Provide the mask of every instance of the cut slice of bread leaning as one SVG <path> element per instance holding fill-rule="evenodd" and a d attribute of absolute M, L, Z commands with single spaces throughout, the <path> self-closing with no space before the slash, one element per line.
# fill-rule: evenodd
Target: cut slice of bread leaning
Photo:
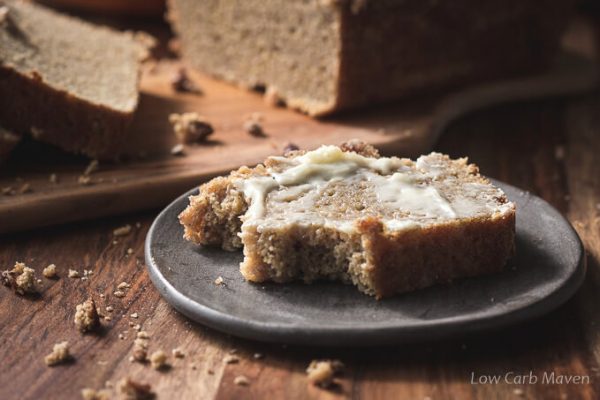
<path fill-rule="evenodd" d="M 190 197 L 190 204 L 180 215 L 186 239 L 202 245 L 220 246 L 227 250 L 244 249 L 245 257 L 240 271 L 247 280 L 255 282 L 330 279 L 354 284 L 363 292 L 380 298 L 460 278 L 501 271 L 514 251 L 515 207 L 501 191 L 478 173 L 478 168 L 464 159 L 453 160 L 439 153 L 422 156 L 415 160 L 380 157 L 374 148 L 358 141 L 339 146 L 324 146 L 312 151 L 297 151 L 282 157 L 271 157 L 255 168 L 242 167 L 228 176 L 216 178 L 201 186 L 199 194 Z"/>
<path fill-rule="evenodd" d="M 30 134 L 37 139 L 56 145 L 68 151 L 85 154 L 92 157 L 113 158 L 119 150 L 127 129 L 138 103 L 138 84 L 140 73 L 140 63 L 148 53 L 148 48 L 136 35 L 94 25 L 53 11 L 30 2 L 15 0 L 2 0 L 0 4 L 0 91 L 0 125 L 18 134 Z"/>

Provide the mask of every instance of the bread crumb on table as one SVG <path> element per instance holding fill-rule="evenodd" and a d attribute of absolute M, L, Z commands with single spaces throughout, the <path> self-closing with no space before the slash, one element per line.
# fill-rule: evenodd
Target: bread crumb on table
<path fill-rule="evenodd" d="M 79 176 L 77 181 L 79 185 L 85 186 L 90 185 L 92 184 L 92 180 L 90 176 L 88 175 L 83 175 Z"/>
<path fill-rule="evenodd" d="M 344 368 L 344 364 L 337 360 L 313 360 L 311 362 L 306 370 L 309 382 L 315 385 L 326 388 L 330 386 L 333 382 L 335 375 Z"/>
<path fill-rule="evenodd" d="M 19 189 L 19 193 L 22 194 L 28 193 L 32 191 L 32 189 L 30 183 L 24 183 Z"/>
<path fill-rule="evenodd" d="M 140 362 L 147 362 L 147 355 L 149 335 L 145 332 L 137 332 L 135 340 L 134 338 L 134 343 L 132 351 L 132 355 L 134 360 Z"/>
<path fill-rule="evenodd" d="M 150 339 L 150 335 L 145 331 L 139 331 L 138 333 L 137 331 L 136 337 L 140 339 Z"/>
<path fill-rule="evenodd" d="M 85 388 L 81 390 L 81 393 L 83 400 L 110 400 L 111 398 L 111 394 L 109 390 L 104 389 L 98 390 L 99 391 L 89 388 Z"/>
<path fill-rule="evenodd" d="M 125 236 L 131 233 L 132 227 L 132 226 L 128 224 L 123 226 L 122 226 L 113 230 L 113 235 L 116 236 Z"/>
<path fill-rule="evenodd" d="M 173 114 L 169 115 L 169 120 L 173 127 L 174 132 L 179 141 L 184 144 L 199 143 L 205 141 L 209 135 L 211 135 L 214 131 L 213 127 L 205 118 L 194 112 L 189 112 L 191 113 Z"/>
<path fill-rule="evenodd" d="M 49 175 L 49 182 L 55 184 L 57 184 L 59 181 L 57 174 L 53 173 Z"/>
<path fill-rule="evenodd" d="M 234 378 L 234 384 L 238 385 L 239 386 L 246 386 L 250 385 L 250 381 L 247 377 L 243 375 L 239 375 Z"/>
<path fill-rule="evenodd" d="M 86 168 L 83 173 L 84 176 L 88 176 L 95 172 L 99 169 L 99 161 L 95 159 L 91 161 L 90 162 Z"/>
<path fill-rule="evenodd" d="M 44 277 L 50 279 L 54 279 L 58 277 L 55 264 L 49 264 L 48 266 L 43 269 L 42 273 Z"/>
<path fill-rule="evenodd" d="M 117 285 L 117 289 L 119 289 L 119 290 L 131 288 L 131 284 L 130 284 L 126 282 L 122 282 Z"/>
<path fill-rule="evenodd" d="M 80 278 L 80 274 L 77 270 L 69 269 L 68 272 L 68 277 L 76 279 L 76 278 Z"/>
<path fill-rule="evenodd" d="M 99 317 L 96 306 L 94 300 L 91 298 L 80 304 L 76 306 L 76 312 L 74 318 L 74 322 L 77 328 L 83 333 L 92 331 L 96 330 L 99 326 Z"/>
<path fill-rule="evenodd" d="M 24 263 L 17 262 L 11 270 L 3 271 L 0 276 L 0 279 L 4 285 L 10 288 L 20 295 L 32 294 L 37 292 L 35 285 L 35 271 L 31 268 L 27 267 Z"/>
<path fill-rule="evenodd" d="M 183 144 L 180 143 L 175 145 L 171 148 L 170 153 L 175 156 L 181 156 L 185 155 L 185 149 Z"/>
<path fill-rule="evenodd" d="M 299 146 L 293 143 L 289 142 L 284 146 L 283 150 L 283 154 L 285 155 L 290 152 L 299 150 L 300 148 Z"/>
<path fill-rule="evenodd" d="M 200 95 L 203 93 L 199 86 L 193 81 L 189 77 L 185 68 L 178 68 L 172 78 L 171 83 L 172 89 L 178 92 L 189 93 Z"/>
<path fill-rule="evenodd" d="M 224 279 L 220 276 L 215 279 L 214 284 L 218 286 L 223 285 L 225 284 Z"/>
<path fill-rule="evenodd" d="M 172 353 L 173 357 L 178 358 L 183 358 L 185 357 L 185 353 L 180 348 L 176 348 L 172 350 Z"/>
<path fill-rule="evenodd" d="M 144 384 L 133 380 L 129 378 L 124 378 L 117 383 L 118 390 L 123 400 L 147 400 L 155 398 L 155 394 L 153 393 L 149 384 Z"/>
<path fill-rule="evenodd" d="M 0 8 L 0 23 L 2 23 L 7 20 L 9 11 L 9 8 L 6 6 L 5 5 L 1 5 Z"/>
<path fill-rule="evenodd" d="M 263 99 L 266 104 L 272 107 L 280 107 L 285 105 L 285 101 L 282 98 L 279 93 L 279 90 L 274 86 L 269 86 L 265 91 L 265 93 Z"/>
<path fill-rule="evenodd" d="M 153 369 L 158 370 L 162 369 L 167 367 L 167 356 L 165 352 L 161 350 L 156 350 L 158 351 L 153 352 L 150 357 L 150 362 Z"/>
<path fill-rule="evenodd" d="M 67 341 L 63 341 L 54 345 L 51 353 L 44 357 L 44 361 L 48 366 L 52 366 L 56 365 L 70 361 L 72 357 L 69 352 L 69 345 Z"/>
<path fill-rule="evenodd" d="M 238 363 L 240 359 L 237 356 L 233 355 L 228 355 L 223 358 L 223 362 L 227 364 L 233 364 Z"/>

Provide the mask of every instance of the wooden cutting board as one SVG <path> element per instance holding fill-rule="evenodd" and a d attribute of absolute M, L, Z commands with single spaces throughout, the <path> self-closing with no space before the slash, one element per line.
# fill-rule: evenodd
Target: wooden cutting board
<path fill-rule="evenodd" d="M 0 188 L 11 187 L 18 189 L 29 183 L 30 192 L 0 196 L 0 233 L 163 206 L 188 189 L 212 177 L 243 165 L 253 165 L 273 154 L 281 154 L 286 144 L 292 142 L 303 148 L 313 148 L 323 144 L 337 144 L 354 137 L 374 144 L 385 154 L 412 156 L 429 151 L 444 128 L 456 118 L 476 109 L 503 102 L 569 94 L 589 89 L 597 83 L 596 65 L 584 57 L 563 53 L 554 67 L 545 74 L 484 84 L 423 98 L 409 100 L 367 110 L 349 112 L 335 117 L 317 120 L 287 109 L 271 107 L 265 104 L 261 96 L 200 75 L 192 75 L 203 91 L 203 95 L 174 93 L 170 85 L 171 77 L 178 65 L 174 62 L 163 62 L 143 73 L 141 102 L 128 141 L 127 160 L 119 163 L 101 163 L 98 171 L 92 174 L 92 184 L 84 186 L 77 182 L 89 161 L 82 158 L 64 155 L 46 146 L 25 143 L 7 163 L 0 167 Z M 207 144 L 187 147 L 183 157 L 172 156 L 169 151 L 176 142 L 168 118 L 169 113 L 196 111 L 208 118 L 216 130 Z M 244 116 L 254 112 L 262 113 L 266 137 L 253 137 L 243 130 Z M 51 183 L 48 178 L 53 173 L 57 175 L 59 183 Z M 35 149 L 27 152 L 28 145 Z"/>

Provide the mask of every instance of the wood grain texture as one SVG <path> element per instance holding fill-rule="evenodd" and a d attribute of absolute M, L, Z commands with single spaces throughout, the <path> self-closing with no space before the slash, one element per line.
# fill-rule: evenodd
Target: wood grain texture
<path fill-rule="evenodd" d="M 61 278 L 55 281 L 43 280 L 42 297 L 33 300 L 17 296 L 0 286 L 0 399 L 78 399 L 82 387 L 102 388 L 107 380 L 114 382 L 126 375 L 152 384 L 159 399 L 455 399 L 596 399 L 600 397 L 600 337 L 599 333 L 600 269 L 600 177 L 597 154 L 600 150 L 600 92 L 577 98 L 506 106 L 480 112 L 456 123 L 435 148 L 456 157 L 468 155 L 488 175 L 528 190 L 548 200 L 571 219 L 586 244 L 589 270 L 584 287 L 571 301 L 543 318 L 506 329 L 450 341 L 368 349 L 324 349 L 305 347 L 284 347 L 235 339 L 192 323 L 168 307 L 151 284 L 142 262 L 144 236 L 156 212 L 78 223 L 24 233 L 0 236 L 0 265 L 8 267 L 16 261 L 25 261 L 39 272 L 49 262 L 57 264 Z M 129 362 L 133 337 L 129 321 L 140 324 L 151 334 L 150 350 L 183 347 L 187 357 L 180 359 L 169 358 L 173 368 L 160 373 L 147 366 Z M 470 374 L 504 374 L 509 371 L 540 376 L 545 373 L 589 375 L 590 385 L 509 385 L 471 385 Z M 72 321 L 76 304 L 84 300 L 91 293 L 102 306 L 114 306 L 113 318 L 99 334 L 80 335 Z M 304 370 L 312 358 L 338 358 L 348 365 L 336 388 L 328 391 L 307 384 Z M 72 345 L 75 363 L 48 369 L 42 361 L 55 342 L 68 340 Z M 113 244 L 112 229 L 139 221 L 142 226 Z M 95 270 L 89 282 L 65 278 L 68 268 Z M 133 285 L 122 300 L 111 295 L 116 285 L 123 280 Z M 238 364 L 223 364 L 223 358 L 234 347 L 241 360 Z M 237 386 L 232 381 L 241 373 L 252 381 L 248 387 Z M 256 351 L 266 355 L 261 361 L 252 357 Z M 117 337 L 127 329 L 124 341 Z M 126 256 L 128 247 L 133 249 L 133 255 Z M 105 300 L 99 299 L 99 292 L 107 295 Z M 138 320 L 129 316 L 137 311 Z"/>
<path fill-rule="evenodd" d="M 242 90 L 199 74 L 191 74 L 203 91 L 203 95 L 175 93 L 169 84 L 179 64 L 172 61 L 164 61 L 146 68 L 142 80 L 142 95 L 121 163 L 102 163 L 100 170 L 92 175 L 92 184 L 86 187 L 77 183 L 88 161 L 82 158 L 68 157 L 44 147 L 26 146 L 0 167 L 0 188 L 13 188 L 18 195 L 0 197 L 0 232 L 8 232 L 55 224 L 164 206 L 178 195 L 202 181 L 244 165 L 253 165 L 274 154 L 281 154 L 287 143 L 294 143 L 303 148 L 314 148 L 322 144 L 338 144 L 355 137 L 378 146 L 384 154 L 415 156 L 430 150 L 442 130 L 452 121 L 468 112 L 491 105 L 508 101 L 577 93 L 597 85 L 598 72 L 595 63 L 579 49 L 580 56 L 564 52 L 550 71 L 537 75 L 477 85 L 407 100 L 368 110 L 354 111 L 325 119 L 313 119 L 288 109 L 271 107 L 265 104 L 260 95 Z M 170 150 L 176 142 L 168 118 L 168 114 L 195 111 L 205 116 L 214 125 L 215 133 L 205 145 L 187 146 L 185 157 L 172 157 Z M 254 111 L 264 115 L 263 127 L 266 137 L 253 137 L 242 129 L 245 117 Z M 19 189 L 27 182 L 32 192 L 18 194 Z M 49 182 L 49 174 L 57 174 L 58 183 Z M 585 31 L 578 36 L 590 36 Z"/>

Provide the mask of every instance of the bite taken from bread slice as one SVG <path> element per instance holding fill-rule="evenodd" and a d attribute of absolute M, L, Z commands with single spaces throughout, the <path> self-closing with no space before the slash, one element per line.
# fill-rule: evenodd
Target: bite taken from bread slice
<path fill-rule="evenodd" d="M 515 222 L 515 205 L 507 199 L 503 192 L 479 174 L 477 166 L 437 153 L 422 156 L 415 160 L 393 157 L 379 157 L 376 148 L 353 140 L 340 146 L 323 146 L 313 151 L 294 151 L 283 157 L 271 157 L 254 168 L 242 167 L 226 177 L 216 178 L 201 186 L 199 194 L 190 197 L 190 205 L 179 215 L 186 239 L 201 245 L 218 246 L 230 251 L 243 248 L 245 258 L 240 267 L 243 276 L 251 282 L 303 280 L 308 283 L 320 279 L 337 280 L 356 285 L 360 291 L 380 298 L 462 278 L 501 271 L 514 252 Z"/>

